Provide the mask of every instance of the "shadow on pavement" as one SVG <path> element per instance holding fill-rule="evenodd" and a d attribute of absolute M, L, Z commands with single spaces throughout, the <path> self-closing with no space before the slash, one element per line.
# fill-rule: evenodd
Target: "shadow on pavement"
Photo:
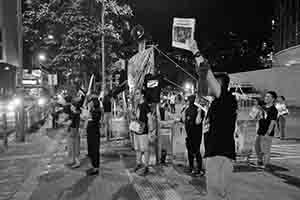
<path fill-rule="evenodd" d="M 198 176 L 191 175 L 187 174 L 184 170 L 184 165 L 180 164 L 178 165 L 173 165 L 174 169 L 181 175 L 185 175 L 191 177 L 191 180 L 187 181 L 193 186 L 194 186 L 195 189 L 201 193 L 203 193 L 205 191 L 206 185 L 206 181 L 205 176 L 198 177 Z"/>
<path fill-rule="evenodd" d="M 65 174 L 65 171 L 61 170 L 62 171 L 47 172 L 49 173 L 42 174 L 42 175 L 38 177 L 39 181 L 39 182 L 43 182 L 47 183 L 59 180 L 60 179 L 64 178 Z"/>
<path fill-rule="evenodd" d="M 281 173 L 283 172 L 290 171 L 286 168 L 285 168 L 278 166 L 274 165 L 270 165 L 270 169 L 267 171 L 272 175 L 282 179 L 283 181 L 289 185 L 294 186 L 300 189 L 300 178 L 295 176 L 291 176 L 286 174 Z"/>
<path fill-rule="evenodd" d="M 252 163 L 249 164 L 251 165 L 243 164 L 235 164 L 234 167 L 234 173 L 238 173 L 253 172 L 258 172 L 263 170 L 263 169 L 256 166 Z M 271 165 L 270 167 L 270 171 L 290 171 L 286 168 L 284 168 L 279 166 Z"/>
<path fill-rule="evenodd" d="M 140 199 L 138 194 L 134 188 L 132 184 L 127 184 L 129 185 L 126 185 L 120 188 L 117 192 L 113 194 L 112 199 L 113 200 L 121 200 L 119 199 L 126 200 L 138 200 Z"/>
<path fill-rule="evenodd" d="M 293 176 L 289 176 L 291 175 L 284 174 L 274 171 L 273 172 L 269 172 L 273 175 L 277 177 L 282 179 L 285 183 L 289 185 L 294 186 L 300 189 L 300 178 Z"/>
<path fill-rule="evenodd" d="M 59 196 L 61 197 L 57 199 L 71 200 L 75 199 L 86 193 L 87 193 L 88 189 L 92 184 L 93 182 L 97 177 L 98 176 L 85 176 L 75 183 L 75 184 L 61 192 L 61 193 Z"/>

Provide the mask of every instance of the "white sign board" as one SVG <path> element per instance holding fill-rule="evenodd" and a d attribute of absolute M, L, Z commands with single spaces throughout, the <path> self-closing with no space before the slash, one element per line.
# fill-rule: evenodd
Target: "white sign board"
<path fill-rule="evenodd" d="M 58 84 L 57 75 L 58 74 L 49 74 L 48 77 L 48 84 L 53 86 Z"/>
<path fill-rule="evenodd" d="M 188 40 L 193 40 L 194 38 L 195 28 L 195 24 L 196 20 L 192 18 L 174 18 L 173 22 L 172 41 L 172 46 L 175 47 L 183 49 L 189 50 L 188 44 Z"/>

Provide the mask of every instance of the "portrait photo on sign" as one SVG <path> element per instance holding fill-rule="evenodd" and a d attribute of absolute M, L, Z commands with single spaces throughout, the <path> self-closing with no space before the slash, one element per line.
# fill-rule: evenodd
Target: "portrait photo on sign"
<path fill-rule="evenodd" d="M 194 39 L 195 25 L 195 19 L 181 18 L 174 18 L 173 25 L 172 42 L 172 46 L 178 48 L 189 50 L 188 43 L 189 40 L 193 40 Z"/>

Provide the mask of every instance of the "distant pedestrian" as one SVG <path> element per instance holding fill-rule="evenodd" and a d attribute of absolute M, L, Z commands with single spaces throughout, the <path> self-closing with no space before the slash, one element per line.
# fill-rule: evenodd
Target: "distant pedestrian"
<path fill-rule="evenodd" d="M 255 129 L 256 133 L 259 127 L 259 123 L 258 122 L 262 117 L 263 111 L 262 106 L 259 99 L 257 98 L 252 99 L 254 100 L 254 104 L 250 111 L 249 115 L 252 120 L 256 120 L 257 121 L 256 126 L 256 131 Z"/>
<path fill-rule="evenodd" d="M 176 96 L 174 92 L 172 92 L 170 98 L 170 105 L 171 113 L 173 113 L 173 115 L 176 111 L 175 107 L 176 108 L 175 106 L 176 100 Z"/>
<path fill-rule="evenodd" d="M 278 112 L 278 116 L 277 123 L 278 128 L 279 136 L 281 140 L 284 140 L 286 136 L 286 117 L 289 113 L 289 112 L 286 105 L 285 101 L 285 97 L 283 96 L 279 96 L 277 100 L 277 102 L 275 106 Z"/>
<path fill-rule="evenodd" d="M 70 129 L 71 127 L 71 133 L 70 138 L 71 136 L 71 141 L 72 145 L 70 147 L 71 155 L 72 159 L 72 163 L 71 168 L 76 168 L 80 167 L 80 162 L 79 158 L 80 154 L 80 135 L 79 131 L 80 121 L 80 117 L 81 109 L 78 103 L 79 102 L 73 102 L 71 106 L 71 112 L 70 116 L 71 122 Z"/>
<path fill-rule="evenodd" d="M 87 135 L 88 151 L 88 155 L 91 161 L 92 166 L 91 168 L 87 170 L 87 175 L 96 175 L 99 173 L 100 155 L 100 122 L 101 116 L 100 103 L 97 97 L 93 97 L 89 102 L 89 106 L 88 107 L 90 108 L 89 112 L 90 114 L 87 125 Z"/>
<path fill-rule="evenodd" d="M 203 110 L 199 107 L 195 105 L 195 95 L 192 95 L 188 97 L 189 104 L 187 108 L 185 110 L 185 122 L 184 120 L 185 125 L 185 129 L 187 134 L 186 141 L 186 146 L 188 153 L 189 168 L 187 170 L 188 173 L 191 173 L 195 175 L 203 175 L 204 173 L 202 166 L 202 156 L 200 152 L 200 147 L 202 140 L 202 118 L 203 120 L 205 114 Z M 194 169 L 194 160 L 196 158 L 197 163 L 197 167 L 198 168 Z"/>
<path fill-rule="evenodd" d="M 111 136 L 112 128 L 111 130 L 112 118 L 112 107 L 111 98 L 108 93 L 109 92 L 105 91 L 104 96 L 102 102 L 102 103 L 104 114 L 103 123 L 104 121 L 104 133 L 106 137 L 107 141 L 109 141 L 110 140 L 112 135 Z"/>
<path fill-rule="evenodd" d="M 255 144 L 255 148 L 258 160 L 256 164 L 260 167 L 268 168 L 270 163 L 270 158 L 272 141 L 272 137 L 274 137 L 276 123 L 278 112 L 275 106 L 275 101 L 277 97 L 277 96 L 276 92 L 272 91 L 270 91 L 266 93 L 264 101 L 265 101 L 265 106 L 261 107 L 263 108 L 262 116 L 260 120 L 259 121 L 259 128 L 258 126 L 257 136 Z"/>
<path fill-rule="evenodd" d="M 208 111 L 207 116 L 208 132 L 204 135 L 205 145 L 207 192 L 207 200 L 217 200 L 226 199 L 235 200 L 232 186 L 233 166 L 233 160 L 236 159 L 234 134 L 237 115 L 237 100 L 228 90 L 230 79 L 227 73 L 223 73 L 213 74 L 208 63 L 202 56 L 198 48 L 196 41 L 190 41 L 189 44 L 190 49 L 194 56 L 196 61 L 196 68 L 201 77 L 205 76 L 205 80 L 208 86 L 208 95 L 215 97 Z"/>

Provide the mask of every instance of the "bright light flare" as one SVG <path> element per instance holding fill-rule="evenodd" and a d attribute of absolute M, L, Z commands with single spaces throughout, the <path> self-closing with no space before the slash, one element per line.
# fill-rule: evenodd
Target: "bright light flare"
<path fill-rule="evenodd" d="M 38 59 L 41 61 L 46 61 L 46 55 L 44 53 L 40 53 L 38 56 Z"/>
<path fill-rule="evenodd" d="M 192 84 L 188 83 L 185 84 L 185 89 L 188 90 L 192 89 Z"/>
<path fill-rule="evenodd" d="M 16 106 L 13 102 L 11 104 L 10 102 L 7 106 L 7 110 L 11 112 L 15 110 Z"/>
<path fill-rule="evenodd" d="M 54 36 L 52 35 L 48 35 L 48 39 L 53 40 L 54 38 Z"/>
<path fill-rule="evenodd" d="M 19 98 L 14 98 L 13 102 L 12 102 L 14 106 L 19 106 L 22 102 L 23 101 Z"/>
<path fill-rule="evenodd" d="M 38 101 L 38 105 L 40 106 L 44 106 L 46 103 L 46 99 L 44 98 L 39 98 Z"/>

